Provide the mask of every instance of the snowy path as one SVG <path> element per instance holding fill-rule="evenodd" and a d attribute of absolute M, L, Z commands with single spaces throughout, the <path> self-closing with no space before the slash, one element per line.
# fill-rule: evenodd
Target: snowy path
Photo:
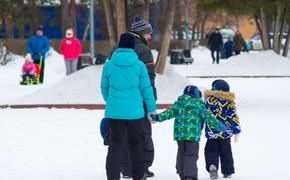
<path fill-rule="evenodd" d="M 50 180 L 54 179 L 61 180 L 105 180 L 105 169 L 106 147 L 102 145 L 102 140 L 99 134 L 98 124 L 103 115 L 103 111 L 99 110 L 47 109 L 0 109 L 0 180 Z M 236 170 L 236 175 L 231 179 L 240 180 L 290 180 L 290 153 L 289 128 L 290 122 L 288 117 L 290 110 L 289 84 L 289 79 L 227 79 L 232 89 L 238 95 L 237 105 L 243 132 L 238 143 L 232 143 Z M 174 180 L 178 179 L 175 173 L 176 142 L 172 141 L 173 121 L 168 121 L 153 126 L 153 135 L 156 151 L 154 164 L 152 169 L 157 175 L 151 180 Z M 200 142 L 199 162 L 199 180 L 209 179 L 204 167 L 204 159 L 203 150 L 205 142 L 204 138 Z M 191 79 L 192 83 L 208 88 L 213 79 Z"/>

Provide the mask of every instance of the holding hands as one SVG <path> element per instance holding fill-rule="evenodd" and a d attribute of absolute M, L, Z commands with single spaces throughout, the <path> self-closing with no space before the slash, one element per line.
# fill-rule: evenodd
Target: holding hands
<path fill-rule="evenodd" d="M 158 116 L 156 112 L 150 112 L 152 113 L 148 113 L 147 116 L 151 123 L 154 124 L 157 122 L 158 122 Z"/>

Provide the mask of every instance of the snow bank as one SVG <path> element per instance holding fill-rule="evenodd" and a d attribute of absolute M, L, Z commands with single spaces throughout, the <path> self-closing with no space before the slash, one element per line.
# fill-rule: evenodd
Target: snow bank
<path fill-rule="evenodd" d="M 48 54 L 46 61 L 45 76 L 45 82 L 43 85 L 31 86 L 19 86 L 19 80 L 20 70 L 23 63 L 23 56 L 5 66 L 0 66 L 0 74 L 1 86 L 0 93 L 6 95 L 0 101 L 3 104 L 7 103 L 12 104 L 89 104 L 93 103 L 104 104 L 100 90 L 100 79 L 103 66 L 101 65 L 88 67 L 69 76 L 65 76 L 65 67 L 62 55 L 51 49 Z M 183 89 L 186 85 L 191 84 L 185 77 L 188 76 L 227 76 L 280 75 L 290 75 L 289 66 L 290 68 L 290 60 L 276 54 L 272 51 L 266 51 L 246 53 L 236 56 L 234 56 L 227 60 L 221 60 L 220 64 L 211 64 L 211 53 L 207 48 L 203 47 L 193 48 L 191 52 L 195 60 L 194 64 L 188 65 L 173 65 L 169 64 L 169 56 L 167 62 L 164 75 L 157 74 L 156 79 L 156 84 L 158 96 L 157 103 L 171 103 L 175 101 L 177 97 L 181 94 Z M 152 50 L 155 61 L 158 55 L 157 51 Z M 207 86 L 198 86 L 203 90 Z M 194 83 L 194 85 L 199 85 Z"/>
<path fill-rule="evenodd" d="M 103 97 L 102 99 L 100 88 L 101 74 L 103 66 L 97 65 L 99 66 L 93 66 L 87 67 L 73 74 L 62 79 L 58 82 L 51 86 L 47 88 L 41 89 L 37 91 L 32 94 L 19 99 L 12 102 L 11 104 L 96 104 L 104 104 Z M 188 80 L 174 72 L 171 68 L 167 68 L 167 69 L 164 75 L 157 75 L 156 80 L 156 86 L 158 90 L 158 94 L 159 102 L 165 103 L 174 101 L 176 98 L 182 91 L 185 86 L 190 83 Z"/>
<path fill-rule="evenodd" d="M 184 77 L 189 76 L 290 76 L 290 70 L 289 72 L 290 63 L 290 59 L 278 55 L 270 50 L 266 51 L 245 53 L 232 57 L 226 60 L 221 58 L 219 65 L 212 63 L 211 55 L 209 50 L 203 47 L 199 47 L 192 50 L 192 54 L 195 60 L 194 64 L 188 65 L 174 65 L 175 71 L 179 73 Z"/>

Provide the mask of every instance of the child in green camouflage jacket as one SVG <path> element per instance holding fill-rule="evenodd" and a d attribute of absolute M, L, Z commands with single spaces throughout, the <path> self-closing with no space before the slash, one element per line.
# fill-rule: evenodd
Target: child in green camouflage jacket
<path fill-rule="evenodd" d="M 205 123 L 222 131 L 226 128 L 218 121 L 211 113 L 207 111 L 203 102 L 201 98 L 201 93 L 196 86 L 186 86 L 182 95 L 178 97 L 178 100 L 165 111 L 156 115 L 150 115 L 152 119 L 152 123 L 157 122 L 161 122 L 175 117 L 174 128 L 174 139 L 177 141 L 178 149 L 176 167 L 178 175 L 180 176 L 181 180 L 193 180 L 197 179 L 198 175 L 197 170 L 197 164 L 199 147 L 199 143 L 202 129 Z"/>

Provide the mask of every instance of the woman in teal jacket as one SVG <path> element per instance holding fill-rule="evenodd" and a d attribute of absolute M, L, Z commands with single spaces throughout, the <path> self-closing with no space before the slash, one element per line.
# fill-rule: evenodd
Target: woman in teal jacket
<path fill-rule="evenodd" d="M 143 104 L 143 100 L 149 112 L 156 112 L 156 106 L 152 88 L 150 82 L 147 70 L 143 62 L 139 60 L 134 50 L 135 44 L 134 37 L 128 33 L 125 33 L 120 36 L 119 47 L 113 53 L 111 58 L 104 66 L 102 74 L 101 85 L 102 96 L 106 102 L 105 117 L 108 118 L 110 136 L 106 167 L 107 175 L 108 179 L 120 179 L 120 171 L 123 148 L 125 141 L 125 137 L 127 137 L 127 142 L 129 146 L 130 160 L 132 167 L 131 169 L 133 180 L 142 180 L 144 175 L 142 149 L 140 143 L 140 135 L 142 119 L 145 115 Z M 128 136 L 124 136 L 126 132 Z"/>

